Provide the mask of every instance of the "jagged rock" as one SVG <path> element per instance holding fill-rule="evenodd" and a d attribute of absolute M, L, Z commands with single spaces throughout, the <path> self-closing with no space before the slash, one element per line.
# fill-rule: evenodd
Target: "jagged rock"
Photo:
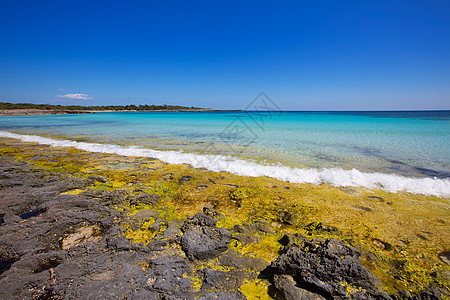
<path fill-rule="evenodd" d="M 411 298 L 414 300 L 444 300 L 443 296 L 444 294 L 448 300 L 450 293 L 444 289 L 441 290 L 434 285 L 431 284 L 421 292 Z"/>
<path fill-rule="evenodd" d="M 165 256 L 152 260 L 149 267 L 152 271 L 152 276 L 147 281 L 148 287 L 153 290 L 160 292 L 173 292 L 189 294 L 189 290 L 191 286 L 191 279 L 183 277 L 183 274 L 190 273 L 189 267 L 183 259 L 172 256 Z"/>
<path fill-rule="evenodd" d="M 294 285 L 296 284 L 292 277 L 287 275 L 274 275 L 274 285 L 277 291 L 277 296 L 282 300 L 325 300 L 325 298 L 319 295 L 297 287 Z"/>
<path fill-rule="evenodd" d="M 320 222 L 313 222 L 303 227 L 305 230 L 312 234 L 327 234 L 331 233 L 338 234 L 339 232 L 338 228 L 334 226 L 324 224 Z"/>
<path fill-rule="evenodd" d="M 163 234 L 163 238 L 168 239 L 175 239 L 179 236 L 180 232 L 180 222 L 175 220 L 173 221 L 167 221 L 167 227 L 164 231 Z"/>
<path fill-rule="evenodd" d="M 278 218 L 280 222 L 285 223 L 290 225 L 294 225 L 297 221 L 297 216 L 293 213 L 289 211 L 285 210 L 278 212 Z"/>
<path fill-rule="evenodd" d="M 128 199 L 127 199 L 131 205 L 137 205 L 141 204 L 148 205 L 157 205 L 161 197 L 159 195 L 155 194 L 150 194 L 144 192 L 137 196 L 133 196 Z"/>
<path fill-rule="evenodd" d="M 98 175 L 92 175 L 88 176 L 88 178 L 89 179 L 95 182 L 105 183 L 108 182 L 108 178 L 104 176 Z"/>
<path fill-rule="evenodd" d="M 345 282 L 350 285 L 364 289 L 367 292 L 354 296 L 369 299 L 376 297 L 380 299 L 389 299 L 389 297 L 376 287 L 380 284 L 379 280 L 364 267 L 358 257 L 360 252 L 356 249 L 347 245 L 339 240 L 330 238 L 322 242 L 308 241 L 303 249 L 296 245 L 288 246 L 285 253 L 279 256 L 277 260 L 271 264 L 271 268 L 274 274 L 283 275 L 290 275 L 294 277 L 298 287 L 306 289 L 311 292 L 319 294 L 327 298 L 339 298 L 352 297 L 341 283 Z"/>
<path fill-rule="evenodd" d="M 262 220 L 258 220 L 253 224 L 256 226 L 256 230 L 265 234 L 274 234 L 274 230 L 273 229 L 268 222 Z"/>
<path fill-rule="evenodd" d="M 230 242 L 231 234 L 227 229 L 214 227 L 205 227 L 186 231 L 181 238 L 181 246 L 183 250 L 190 259 L 194 259 L 205 260 L 215 258 L 221 253 L 227 250 L 229 242 Z"/>
<path fill-rule="evenodd" d="M 194 216 L 187 219 L 189 220 L 185 222 L 181 228 L 183 232 L 187 232 L 187 231 L 205 227 L 212 227 L 216 226 L 217 222 L 218 221 L 214 218 L 206 214 L 202 213 L 198 213 Z"/>
<path fill-rule="evenodd" d="M 283 246 L 287 246 L 296 245 L 300 247 L 303 247 L 307 241 L 307 237 L 304 235 L 300 233 L 293 234 L 289 233 L 286 233 L 279 241 Z"/>
<path fill-rule="evenodd" d="M 191 180 L 192 177 L 190 176 L 183 176 L 178 180 L 178 184 L 181 185 Z"/>
<path fill-rule="evenodd" d="M 172 173 L 168 173 L 161 176 L 161 178 L 165 180 L 168 180 L 169 181 L 173 179 L 173 175 Z"/>
<path fill-rule="evenodd" d="M 94 190 L 78 195 L 59 195 L 63 188 L 73 189 L 69 185 L 73 178 L 63 178 L 58 174 L 46 173 L 46 177 L 38 173 L 28 173 L 30 168 L 25 163 L 16 163 L 0 156 L 0 170 L 9 169 L 8 178 L 17 182 L 22 181 L 22 185 L 0 190 L 0 211 L 4 222 L 0 227 L 0 299 L 63 299 L 95 299 L 100 298 L 117 299 L 132 298 L 159 299 L 158 293 L 149 290 L 147 283 L 152 271 L 142 269 L 141 265 L 147 261 L 151 249 L 141 244 L 135 244 L 123 237 L 121 229 L 114 221 L 123 214 L 101 204 L 98 199 L 107 192 Z"/>

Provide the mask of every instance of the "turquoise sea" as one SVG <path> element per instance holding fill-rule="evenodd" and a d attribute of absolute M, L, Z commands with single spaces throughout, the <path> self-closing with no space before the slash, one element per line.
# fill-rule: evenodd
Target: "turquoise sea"
<path fill-rule="evenodd" d="M 93 114 L 26 116 L 0 116 L 0 136 L 34 141 L 55 146 L 70 146 L 97 152 L 108 152 L 126 155 L 151 156 L 170 163 L 186 163 L 216 171 L 226 171 L 249 176 L 268 176 L 287 181 L 321 183 L 325 182 L 341 186 L 355 186 L 378 187 L 393 191 L 407 191 L 417 193 L 450 196 L 450 111 L 343 112 L 294 112 L 270 111 L 212 112 L 102 112 Z"/>

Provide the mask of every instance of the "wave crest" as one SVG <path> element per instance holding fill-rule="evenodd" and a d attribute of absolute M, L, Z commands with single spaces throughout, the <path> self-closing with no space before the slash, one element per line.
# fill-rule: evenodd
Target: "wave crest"
<path fill-rule="evenodd" d="M 450 179 L 426 178 L 416 178 L 406 177 L 394 174 L 372 173 L 364 173 L 355 169 L 349 170 L 344 170 L 340 168 L 322 169 L 307 169 L 295 168 L 282 165 L 266 165 L 229 156 L 221 155 L 212 155 L 189 153 L 178 151 L 160 151 L 134 146 L 123 146 L 111 144 L 106 144 L 79 142 L 68 140 L 58 140 L 32 135 L 23 135 L 0 131 L 0 137 L 12 138 L 27 142 L 33 142 L 54 147 L 72 147 L 82 150 L 101 153 L 109 153 L 127 156 L 152 157 L 171 164 L 189 164 L 196 168 L 205 168 L 211 171 L 226 171 L 238 175 L 255 177 L 260 176 L 265 176 L 288 182 L 317 184 L 328 183 L 337 186 L 357 186 L 369 188 L 380 188 L 392 192 L 403 191 L 418 194 L 440 196 L 450 196 Z"/>

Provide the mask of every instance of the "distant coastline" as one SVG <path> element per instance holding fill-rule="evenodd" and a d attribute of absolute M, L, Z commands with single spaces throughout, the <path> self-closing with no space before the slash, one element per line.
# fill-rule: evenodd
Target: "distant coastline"
<path fill-rule="evenodd" d="M 87 114 L 99 112 L 162 112 L 171 111 L 175 112 L 220 111 L 242 111 L 240 110 L 224 110 L 207 108 L 178 106 L 172 105 L 120 105 L 100 106 L 62 105 L 39 104 L 25 103 L 16 103 L 0 102 L 0 116 L 32 115 L 72 114 Z"/>

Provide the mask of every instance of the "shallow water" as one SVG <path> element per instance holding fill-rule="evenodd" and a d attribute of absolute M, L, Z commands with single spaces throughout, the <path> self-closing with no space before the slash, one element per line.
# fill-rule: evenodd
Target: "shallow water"
<path fill-rule="evenodd" d="M 384 187 L 397 184 L 399 190 L 408 190 L 398 182 L 399 175 L 406 180 L 410 177 L 432 180 L 432 184 L 423 187 L 433 194 L 434 184 L 450 185 L 450 111 L 424 111 L 420 112 L 136 112 L 105 113 L 74 115 L 15 116 L 0 117 L 0 130 L 11 133 L 63 138 L 67 140 L 103 143 L 114 145 L 126 145 L 131 149 L 127 155 L 145 154 L 173 163 L 188 163 L 214 170 L 223 170 L 250 176 L 263 175 L 296 182 L 328 182 L 338 185 L 356 185 Z M 390 175 L 388 182 L 375 178 L 373 174 Z M 157 155 L 147 149 L 160 150 Z M 91 151 L 101 151 L 92 145 Z M 166 150 L 184 151 L 184 153 L 172 152 Z"/>

